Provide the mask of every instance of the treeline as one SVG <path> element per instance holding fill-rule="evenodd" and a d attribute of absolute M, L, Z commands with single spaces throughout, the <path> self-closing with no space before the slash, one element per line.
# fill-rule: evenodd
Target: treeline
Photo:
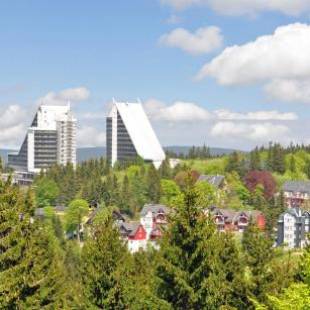
<path fill-rule="evenodd" d="M 59 219 L 54 215 L 41 219 L 34 217 L 36 202 L 31 191 L 25 192 L 7 183 L 0 183 L 0 304 L 2 309 L 148 309 L 285 309 L 293 308 L 306 310 L 310 300 L 310 249 L 306 249 L 298 263 L 297 256 L 285 255 L 281 249 L 275 249 L 269 235 L 259 230 L 252 224 L 244 234 L 240 244 L 230 233 L 219 233 L 205 209 L 208 199 L 188 173 L 186 181 L 176 201 L 158 251 L 151 248 L 145 252 L 139 252 L 133 255 L 128 252 L 127 247 L 120 237 L 109 207 L 101 207 L 82 248 L 75 242 L 64 239 Z"/>
<path fill-rule="evenodd" d="M 175 152 L 171 150 L 166 150 L 166 155 L 170 158 L 190 159 L 206 159 L 214 157 L 218 157 L 216 156 L 212 156 L 211 152 L 209 147 L 205 145 L 201 146 L 203 147 L 196 146 L 192 146 L 186 153 L 182 152 Z"/>
<path fill-rule="evenodd" d="M 270 143 L 268 148 L 259 148 L 257 147 L 248 154 L 238 152 L 234 152 L 228 156 L 228 159 L 226 167 L 226 172 L 237 171 L 239 175 L 244 176 L 248 171 L 255 170 L 266 170 L 281 175 L 288 174 L 286 175 L 292 179 L 296 179 L 298 178 L 302 179 L 306 178 L 310 179 L 310 147 L 301 145 L 292 145 L 286 148 L 277 143 Z"/>
<path fill-rule="evenodd" d="M 47 171 L 40 174 L 34 182 L 37 199 L 40 207 L 60 205 L 68 205 L 73 199 L 78 198 L 86 200 L 91 206 L 95 207 L 101 205 L 112 206 L 116 206 L 123 212 L 133 217 L 137 214 L 145 203 L 152 203 L 167 202 L 171 197 L 174 192 L 178 193 L 178 188 L 174 181 L 172 181 L 178 172 L 189 167 L 179 166 L 174 169 L 170 168 L 169 161 L 167 160 L 163 162 L 159 170 L 156 170 L 153 165 L 136 162 L 126 168 L 117 166 L 112 169 L 109 163 L 102 158 L 97 160 L 91 160 L 78 164 L 75 170 L 71 165 L 63 166 L 53 166 Z"/>

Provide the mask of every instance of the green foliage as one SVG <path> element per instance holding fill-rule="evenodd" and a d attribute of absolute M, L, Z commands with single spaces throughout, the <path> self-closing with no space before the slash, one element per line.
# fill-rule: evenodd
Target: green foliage
<path fill-rule="evenodd" d="M 80 241 L 80 232 L 81 226 L 83 219 L 83 217 L 87 215 L 89 208 L 88 202 L 82 199 L 76 199 L 71 202 L 67 208 L 65 215 L 66 229 L 67 232 L 72 232 L 76 231 L 78 240 Z"/>
<path fill-rule="evenodd" d="M 248 268 L 250 280 L 250 286 L 249 288 L 252 298 L 256 298 L 261 301 L 265 299 L 267 290 L 273 275 L 271 271 L 268 267 L 269 262 L 270 262 L 274 255 L 272 248 L 273 242 L 268 238 L 264 232 L 263 232 L 252 223 L 251 223 L 246 230 L 243 235 L 242 242 L 242 246 L 245 253 L 245 262 Z"/>
<path fill-rule="evenodd" d="M 181 191 L 177 184 L 172 180 L 162 179 L 160 183 L 161 187 L 161 203 L 166 205 L 168 206 L 174 206 L 178 198 L 181 194 Z"/>
<path fill-rule="evenodd" d="M 56 204 L 56 200 L 58 196 L 59 192 L 59 189 L 55 181 L 52 180 L 47 178 L 41 178 L 35 182 L 35 190 L 37 202 L 38 207 L 44 207 L 51 206 Z"/>
<path fill-rule="evenodd" d="M 148 169 L 147 174 L 147 182 L 146 180 L 148 195 L 150 202 L 154 203 L 158 203 L 160 200 L 161 193 L 160 178 L 159 174 L 155 168 L 153 164 L 151 164 Z"/>
<path fill-rule="evenodd" d="M 271 304 L 272 309 L 277 310 L 305 310 L 309 309 L 310 301 L 310 287 L 307 285 L 299 283 L 295 283 L 297 284 L 292 284 L 289 288 L 285 289 L 283 295 L 282 293 L 279 297 L 269 296 L 269 300 Z"/>
<path fill-rule="evenodd" d="M 244 156 L 240 153 L 238 152 L 234 152 L 228 156 L 228 158 L 225 172 L 235 172 L 239 174 L 239 176 L 244 176 L 246 171 L 244 161 Z"/>
<path fill-rule="evenodd" d="M 86 241 L 82 251 L 82 277 L 85 294 L 91 306 L 106 309 L 168 309 L 165 305 L 165 301 L 160 301 L 152 292 L 148 276 L 152 275 L 151 269 L 147 268 L 147 264 L 143 266 L 144 259 L 142 265 L 138 258 L 134 261 L 131 255 L 128 253 L 126 244 L 120 239 L 118 230 L 113 221 L 112 214 L 110 209 L 104 209 L 102 214 L 100 222 L 96 224 L 93 233 L 93 238 Z"/>
<path fill-rule="evenodd" d="M 67 304 L 68 296 L 67 286 L 65 284 L 65 271 L 63 264 L 63 256 L 57 240 L 48 228 L 42 222 L 31 219 L 30 215 L 34 206 L 31 207 L 31 201 L 29 193 L 25 195 L 9 184 L 0 184 L 0 216 L 1 220 L 0 231 L 0 299 L 1 309 L 66 309 L 65 304 Z"/>
<path fill-rule="evenodd" d="M 261 170 L 261 156 L 258 148 L 257 147 L 252 151 L 250 153 L 250 170 Z"/>
<path fill-rule="evenodd" d="M 221 306 L 234 304 L 239 297 L 234 298 L 230 293 L 231 285 L 228 283 L 234 282 L 235 276 L 234 270 L 228 268 L 236 268 L 230 265 L 229 266 L 227 253 L 221 253 L 223 243 L 219 235 L 216 231 L 213 221 L 207 214 L 203 212 L 204 208 L 199 202 L 201 198 L 199 190 L 191 186 L 185 190 L 183 203 L 176 207 L 173 216 L 171 224 L 161 243 L 160 256 L 157 266 L 156 272 L 158 279 L 158 291 L 159 297 L 169 302 L 174 309 L 217 309 Z M 226 244 L 230 250 L 230 241 Z"/>

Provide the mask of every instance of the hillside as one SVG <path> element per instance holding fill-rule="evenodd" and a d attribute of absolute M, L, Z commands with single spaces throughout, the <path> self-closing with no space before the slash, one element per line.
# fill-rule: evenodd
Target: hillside
<path fill-rule="evenodd" d="M 106 148 L 104 147 L 89 147 L 85 148 L 78 148 L 77 151 L 77 158 L 78 162 L 80 162 L 88 160 L 94 158 L 98 158 L 106 155 Z M 191 147 L 189 146 L 168 146 L 163 149 L 168 150 L 178 154 L 183 153 L 184 155 L 188 154 L 188 152 Z M 233 149 L 219 148 L 210 148 L 210 152 L 212 156 L 216 156 L 221 155 L 230 154 L 234 151 Z M 0 155 L 4 160 L 6 163 L 8 153 L 12 152 L 12 150 L 2 149 L 0 149 Z"/>

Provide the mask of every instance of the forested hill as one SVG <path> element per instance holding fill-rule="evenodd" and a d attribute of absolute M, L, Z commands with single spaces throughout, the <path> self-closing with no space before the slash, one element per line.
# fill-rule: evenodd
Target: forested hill
<path fill-rule="evenodd" d="M 77 154 L 78 162 L 82 162 L 87 160 L 90 159 L 94 159 L 103 156 L 105 157 L 106 153 L 106 148 L 104 147 L 91 147 L 87 148 L 78 148 L 77 150 Z M 188 155 L 188 154 L 192 147 L 190 146 L 166 146 L 168 147 L 164 147 L 164 150 L 172 153 Z M 219 156 L 231 154 L 231 153 L 235 151 L 233 149 L 223 148 L 211 147 L 210 149 L 209 147 L 210 155 L 213 156 Z"/>
<path fill-rule="evenodd" d="M 106 148 L 104 147 L 86 147 L 84 148 L 78 148 L 77 151 L 77 156 L 78 162 L 82 162 L 91 159 L 95 159 L 106 155 Z M 181 154 L 187 155 L 189 152 L 191 148 L 190 146 L 168 146 L 163 149 L 177 154 Z M 210 154 L 213 156 L 219 156 L 232 153 L 235 150 L 223 148 L 210 148 Z M 8 153 L 12 152 L 12 150 L 4 149 L 0 149 L 0 155 L 4 160 L 6 163 Z"/>

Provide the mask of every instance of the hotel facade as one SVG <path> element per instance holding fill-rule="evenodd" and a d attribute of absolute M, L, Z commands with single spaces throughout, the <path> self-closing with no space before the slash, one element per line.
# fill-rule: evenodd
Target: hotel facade
<path fill-rule="evenodd" d="M 68 164 L 76 165 L 76 119 L 72 116 L 70 104 L 63 106 L 41 105 L 38 109 L 32 122 L 30 127 L 27 129 L 26 136 L 19 151 L 17 153 L 8 155 L 8 165 L 18 171 L 25 171 L 33 173 L 37 173 L 55 164 L 65 165 Z"/>

